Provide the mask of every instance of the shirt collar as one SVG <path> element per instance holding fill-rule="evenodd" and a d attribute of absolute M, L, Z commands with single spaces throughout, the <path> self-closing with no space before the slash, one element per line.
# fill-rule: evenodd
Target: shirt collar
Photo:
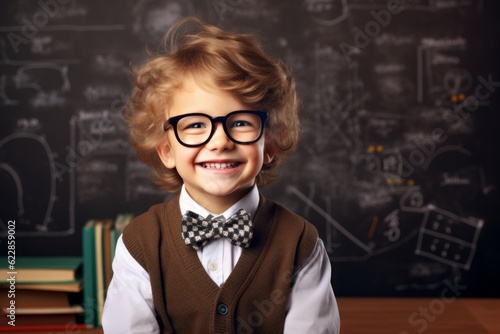
<path fill-rule="evenodd" d="M 227 219 L 237 211 L 240 209 L 243 209 L 250 213 L 251 217 L 254 217 L 256 211 L 259 203 L 259 194 L 258 189 L 256 185 L 254 185 L 247 195 L 246 195 L 227 210 L 221 214 L 214 214 L 207 210 L 192 199 L 183 185 L 180 193 L 179 202 L 181 213 L 184 213 L 189 210 L 194 212 L 202 216 L 206 217 L 210 215 L 215 216 L 223 216 Z"/>

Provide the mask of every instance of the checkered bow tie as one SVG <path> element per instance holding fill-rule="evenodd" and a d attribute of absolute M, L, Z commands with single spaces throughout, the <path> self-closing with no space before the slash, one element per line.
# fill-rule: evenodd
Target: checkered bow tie
<path fill-rule="evenodd" d="M 253 236 L 253 228 L 250 215 L 245 210 L 241 209 L 226 220 L 222 217 L 210 217 L 205 218 L 191 211 L 187 211 L 182 218 L 182 236 L 187 246 L 191 244 L 195 250 L 198 250 L 208 243 L 209 239 L 224 237 L 229 239 L 232 244 L 244 248 L 248 247 Z"/>

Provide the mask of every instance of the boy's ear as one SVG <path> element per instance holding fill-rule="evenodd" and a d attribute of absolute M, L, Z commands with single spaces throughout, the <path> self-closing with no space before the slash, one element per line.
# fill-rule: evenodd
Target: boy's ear
<path fill-rule="evenodd" d="M 265 138 L 264 155 L 264 164 L 268 164 L 271 163 L 274 158 L 276 152 L 276 148 L 272 136 L 268 135 L 267 134 Z"/>
<path fill-rule="evenodd" d="M 159 157 L 163 164 L 166 168 L 171 169 L 175 168 L 175 160 L 173 154 L 173 153 L 169 144 L 168 141 L 164 141 L 163 143 L 158 146 L 157 146 L 156 150 Z"/>

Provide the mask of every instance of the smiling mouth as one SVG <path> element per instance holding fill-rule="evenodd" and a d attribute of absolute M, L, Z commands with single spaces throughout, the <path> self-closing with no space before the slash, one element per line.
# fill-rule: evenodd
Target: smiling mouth
<path fill-rule="evenodd" d="M 238 166 L 239 166 L 240 163 L 238 162 L 228 162 L 226 163 L 201 163 L 201 165 L 203 168 L 212 169 L 221 169 L 219 170 L 226 169 L 234 168 Z"/>

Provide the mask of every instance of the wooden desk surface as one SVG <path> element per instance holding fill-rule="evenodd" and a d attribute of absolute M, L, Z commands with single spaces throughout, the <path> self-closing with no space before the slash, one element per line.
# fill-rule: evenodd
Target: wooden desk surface
<path fill-rule="evenodd" d="M 439 298 L 351 298 L 343 297 L 337 299 L 341 320 L 341 334 L 446 334 L 450 333 L 457 334 L 500 334 L 500 299 L 467 299 L 443 300 Z M 84 334 L 102 334 L 102 329 L 93 329 L 79 333 Z M 36 332 L 36 334 L 59 334 L 59 332 Z"/>
<path fill-rule="evenodd" d="M 458 334 L 500 334 L 500 299 L 467 299 L 443 300 L 439 298 L 337 298 L 340 313 L 342 334 L 359 334 L 363 333 L 378 334 L 445 334 L 449 333 Z"/>

